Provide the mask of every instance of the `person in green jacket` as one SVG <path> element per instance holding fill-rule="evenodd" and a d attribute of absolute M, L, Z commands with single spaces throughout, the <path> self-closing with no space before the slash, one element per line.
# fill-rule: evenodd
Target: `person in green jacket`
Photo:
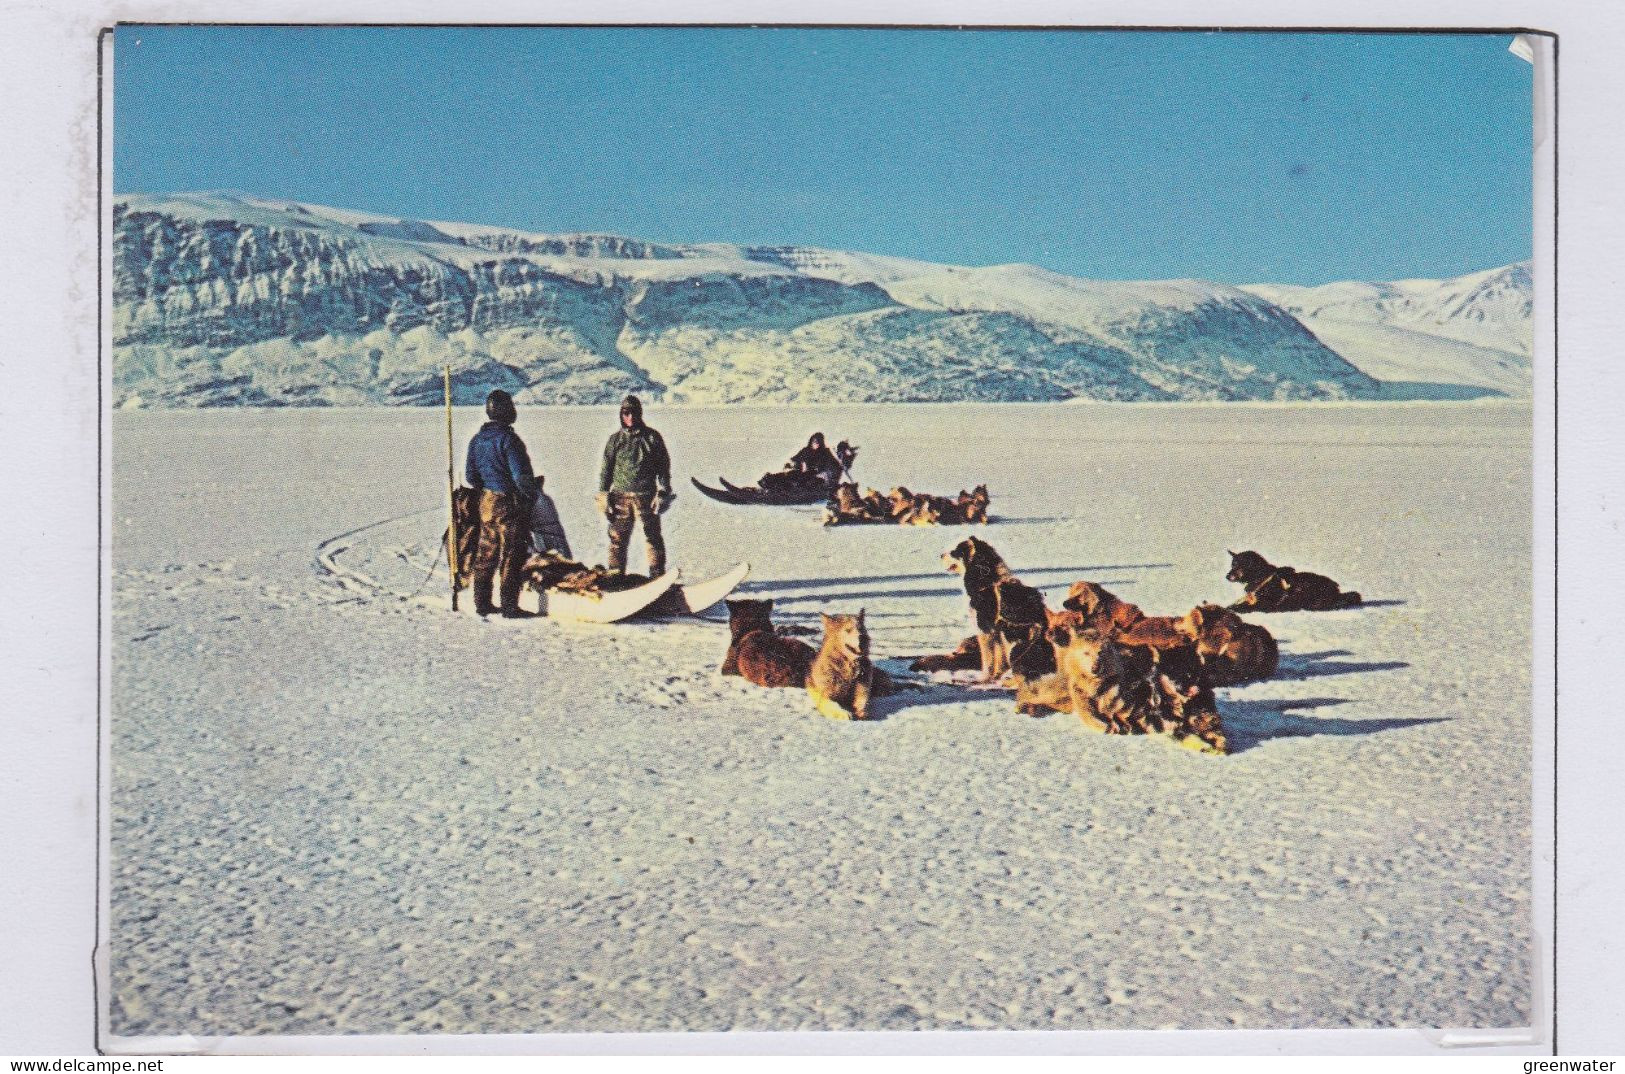
<path fill-rule="evenodd" d="M 658 577 L 665 573 L 666 557 L 660 518 L 674 500 L 671 484 L 669 455 L 660 433 L 643 422 L 642 404 L 636 396 L 626 396 L 619 411 L 620 427 L 610 438 L 605 449 L 599 477 L 598 509 L 608 518 L 608 567 L 611 572 L 624 573 L 634 523 L 640 520 L 647 546 L 649 576 Z"/>

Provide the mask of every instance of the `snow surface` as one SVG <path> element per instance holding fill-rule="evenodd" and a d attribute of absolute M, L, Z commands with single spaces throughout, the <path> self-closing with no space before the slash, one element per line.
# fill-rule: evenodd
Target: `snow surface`
<path fill-rule="evenodd" d="M 866 611 L 885 667 L 967 634 L 965 597 L 938 559 L 967 529 L 820 528 L 815 510 L 730 508 L 701 498 L 686 477 L 748 479 L 780 462 L 813 428 L 860 443 L 859 478 L 941 493 L 988 481 L 996 521 L 976 531 L 1053 600 L 1086 577 L 1159 614 L 1229 597 L 1226 547 L 1333 575 L 1373 602 L 1361 610 L 1262 617 L 1283 646 L 1279 677 L 1219 693 L 1234 755 L 1204 758 L 1157 741 L 1090 735 L 1073 716 L 1018 716 L 1008 695 L 935 684 L 882 702 L 869 725 L 825 721 L 797 690 L 767 691 L 715 673 L 727 641 L 722 619 L 599 627 L 454 617 L 419 594 L 444 522 L 444 427 L 435 411 L 392 409 L 131 412 L 112 416 L 111 1028 L 118 1035 L 611 1030 L 1519 1026 L 1530 1022 L 1530 408 L 1519 401 L 1447 404 L 1009 405 L 651 408 L 673 452 L 680 497 L 667 521 L 674 562 L 696 578 L 751 560 L 750 594 L 775 598 L 778 622 L 811 628 L 820 611 Z M 525 407 L 518 422 L 580 553 L 603 556 L 590 490 L 612 410 Z M 480 416 L 457 412 L 459 449 Z"/>

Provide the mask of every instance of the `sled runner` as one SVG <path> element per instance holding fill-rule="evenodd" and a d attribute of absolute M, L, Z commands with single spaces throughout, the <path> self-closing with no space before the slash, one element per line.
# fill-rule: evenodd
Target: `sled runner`
<path fill-rule="evenodd" d="M 676 585 L 654 603 L 647 607 L 644 614 L 652 616 L 666 616 L 699 615 L 724 599 L 741 583 L 749 571 L 749 564 L 742 562 L 723 574 L 708 580 L 689 585 Z"/>
<path fill-rule="evenodd" d="M 724 503 L 734 505 L 807 506 L 825 503 L 833 489 L 829 487 L 813 486 L 784 493 L 768 492 L 756 487 L 738 487 L 719 477 L 722 488 L 715 488 L 703 484 L 694 478 L 690 479 L 697 489 L 709 498 Z"/>
<path fill-rule="evenodd" d="M 578 622 L 611 623 L 620 621 L 642 613 L 676 587 L 679 581 L 679 572 L 674 571 L 635 587 L 613 592 L 585 593 L 548 590 L 540 592 L 527 588 L 520 595 L 520 608 L 551 618 Z"/>

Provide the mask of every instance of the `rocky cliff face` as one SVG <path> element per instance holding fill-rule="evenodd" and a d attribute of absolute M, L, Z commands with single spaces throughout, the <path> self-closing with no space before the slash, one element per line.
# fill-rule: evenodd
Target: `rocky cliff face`
<path fill-rule="evenodd" d="M 129 196 L 118 199 L 113 215 L 114 402 L 128 406 L 421 404 L 439 400 L 441 367 L 451 365 L 459 402 L 475 402 L 500 385 L 528 403 L 609 402 L 632 390 L 669 402 L 777 402 L 945 400 L 1338 398 L 1374 394 L 1378 385 L 1323 344 L 1294 317 L 1266 298 L 1199 281 L 1141 284 L 1077 280 L 1028 266 L 963 269 L 872 255 L 794 247 L 680 246 L 605 235 L 539 235 L 469 225 L 406 220 L 229 195 Z"/>

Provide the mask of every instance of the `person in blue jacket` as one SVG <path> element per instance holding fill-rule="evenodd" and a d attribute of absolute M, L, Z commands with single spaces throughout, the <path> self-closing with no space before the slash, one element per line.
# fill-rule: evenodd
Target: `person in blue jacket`
<path fill-rule="evenodd" d="M 484 616 L 499 611 L 504 618 L 521 618 L 531 615 L 518 608 L 518 597 L 523 579 L 522 568 L 529 551 L 531 513 L 540 489 L 525 444 L 512 427 L 518 416 L 512 397 L 507 392 L 497 388 L 488 394 L 484 408 L 488 419 L 469 443 L 465 473 L 467 484 L 480 491 L 479 504 L 480 533 L 473 566 L 473 589 L 476 613 Z M 501 573 L 500 608 L 491 601 L 496 574 Z"/>

